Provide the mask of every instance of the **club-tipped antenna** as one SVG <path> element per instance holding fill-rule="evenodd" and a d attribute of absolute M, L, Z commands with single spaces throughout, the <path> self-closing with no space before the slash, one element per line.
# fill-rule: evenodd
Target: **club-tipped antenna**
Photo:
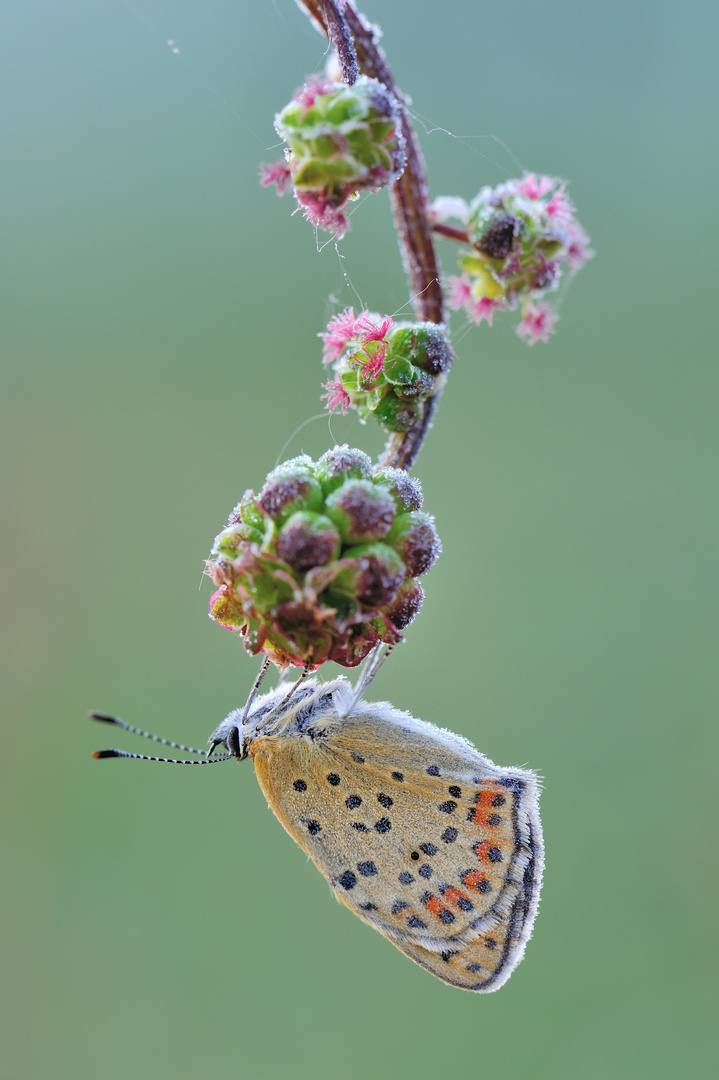
<path fill-rule="evenodd" d="M 224 755 L 209 759 L 204 757 L 198 760 L 192 759 L 172 759 L 163 757 L 146 755 L 124 751 L 117 749 L 106 749 L 93 752 L 92 757 L 96 759 L 119 758 L 131 758 L 156 762 L 189 765 L 201 765 L 218 763 L 233 759 L 233 755 Z"/>
<path fill-rule="evenodd" d="M 138 728 L 124 721 L 117 717 L 102 712 L 90 711 L 88 715 L 94 720 L 111 724 L 119 727 L 129 732 L 143 737 L 166 746 L 199 755 L 205 757 L 206 750 L 201 750 L 163 738 Z"/>

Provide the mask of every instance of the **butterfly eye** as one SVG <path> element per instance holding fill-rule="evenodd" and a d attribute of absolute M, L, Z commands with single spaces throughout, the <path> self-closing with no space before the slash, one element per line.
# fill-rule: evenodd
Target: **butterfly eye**
<path fill-rule="evenodd" d="M 228 750 L 233 756 L 239 760 L 242 756 L 239 730 L 237 726 L 230 728 L 226 740 L 226 745 Z"/>

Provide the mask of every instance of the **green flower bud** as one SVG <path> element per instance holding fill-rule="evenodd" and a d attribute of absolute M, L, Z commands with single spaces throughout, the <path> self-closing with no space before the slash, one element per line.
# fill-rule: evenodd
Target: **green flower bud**
<path fill-rule="evenodd" d="M 374 414 L 387 430 L 394 432 L 406 432 L 415 424 L 418 414 L 417 406 L 412 402 L 398 398 L 394 392 L 390 390 L 379 402 L 374 410 Z"/>
<path fill-rule="evenodd" d="M 441 551 L 441 542 L 434 526 L 434 519 L 429 515 L 421 511 L 413 511 L 396 517 L 386 537 L 386 542 L 394 547 L 399 553 L 407 569 L 407 577 L 416 577 L 425 573 L 431 568 Z"/>
<path fill-rule="evenodd" d="M 283 464 L 271 472 L 267 478 L 259 496 L 259 501 L 262 507 L 274 520 L 282 522 L 294 513 L 300 510 L 316 511 L 321 510 L 323 503 L 322 487 L 314 475 L 311 460 L 305 456 Z"/>
<path fill-rule="evenodd" d="M 326 504 L 326 513 L 337 526 L 344 542 L 354 544 L 381 538 L 388 532 L 394 518 L 395 510 L 394 502 L 388 492 L 368 480 L 348 480 L 328 497 Z"/>
<path fill-rule="evenodd" d="M 257 506 L 256 499 L 252 491 L 248 489 L 244 494 L 242 499 L 234 508 L 230 514 L 228 520 L 228 526 L 242 522 L 262 532 L 264 529 L 264 520 L 261 509 Z"/>
<path fill-rule="evenodd" d="M 326 451 L 318 460 L 315 470 L 315 474 L 322 486 L 325 497 L 343 484 L 345 480 L 352 478 L 359 479 L 370 479 L 372 475 L 372 462 L 368 455 L 361 450 L 349 448 L 347 444 Z"/>
<path fill-rule="evenodd" d="M 375 482 L 380 483 L 388 488 L 394 499 L 399 512 L 421 509 L 423 501 L 421 485 L 418 479 L 412 477 L 404 470 L 392 467 L 386 466 L 377 470 L 374 475 Z"/>
<path fill-rule="evenodd" d="M 376 191 L 400 176 L 404 168 L 406 155 L 397 100 L 381 82 L 361 75 L 352 86 L 313 77 L 298 91 L 294 98 L 275 118 L 275 129 L 287 144 L 285 161 L 262 167 L 263 185 L 276 184 L 279 195 L 290 185 L 307 218 L 316 225 L 343 234 L 349 227 L 344 212 L 348 200 L 363 190 Z"/>
<path fill-rule="evenodd" d="M 386 544 L 374 543 L 349 548 L 344 554 L 344 558 L 352 561 L 359 572 L 357 580 L 357 595 L 362 602 L 371 606 L 383 608 L 393 601 L 405 577 L 405 566 L 398 553 Z"/>
<path fill-rule="evenodd" d="M 241 542 L 250 542 L 261 543 L 263 539 L 263 533 L 241 522 L 231 525 L 217 536 L 213 548 L 213 554 L 219 554 L 231 558 L 236 558 Z"/>
<path fill-rule="evenodd" d="M 421 608 L 425 597 L 424 590 L 419 582 L 412 578 L 408 578 L 400 587 L 393 601 L 384 609 L 384 613 L 391 621 L 398 630 L 404 629 L 415 619 Z"/>
<path fill-rule="evenodd" d="M 295 570 L 304 572 L 314 567 L 324 566 L 339 554 L 340 546 L 340 536 L 338 530 L 329 518 L 320 514 L 303 511 L 298 511 L 289 518 L 282 528 L 277 539 L 277 554 Z"/>
<path fill-rule="evenodd" d="M 449 369 L 453 359 L 453 353 L 445 327 L 428 322 L 423 323 L 399 323 L 386 337 L 391 349 L 390 360 L 395 355 L 400 355 L 410 360 L 414 364 L 432 375 L 436 375 Z"/>
<path fill-rule="evenodd" d="M 422 504 L 419 484 L 400 469 L 384 468 L 372 477 L 370 459 L 360 451 L 344 446 L 328 451 L 316 464 L 306 455 L 284 463 L 269 474 L 258 497 L 249 490 L 231 516 L 231 524 L 217 536 L 207 570 L 217 588 L 210 601 L 210 617 L 228 629 L 239 631 L 246 649 L 253 654 L 261 651 L 281 667 L 290 664 L 315 668 L 330 658 L 348 667 L 359 663 L 378 641 L 395 643 L 421 606 L 421 588 L 411 579 L 430 564 L 439 544 L 430 518 L 416 509 Z"/>

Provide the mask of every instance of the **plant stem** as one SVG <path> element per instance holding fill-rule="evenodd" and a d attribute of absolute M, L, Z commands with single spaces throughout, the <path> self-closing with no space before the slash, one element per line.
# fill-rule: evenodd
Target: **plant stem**
<path fill-rule="evenodd" d="M 341 12 L 336 0 L 297 0 L 298 4 L 336 47 L 336 27 L 339 16 L 353 39 L 360 72 L 381 82 L 397 97 L 401 127 L 406 142 L 407 164 L 401 177 L 390 185 L 390 198 L 404 265 L 409 279 L 415 313 L 418 320 L 444 323 L 444 306 L 437 259 L 428 212 L 428 191 L 424 161 L 401 92 L 395 83 L 383 52 L 378 45 L 373 26 L 347 0 Z M 419 417 L 409 432 L 391 434 L 378 463 L 383 466 L 389 465 L 409 469 L 415 460 L 431 425 L 431 421 L 446 379 L 446 373 L 436 377 L 434 394 L 422 403 Z M 339 60 L 344 70 L 344 64 L 338 49 Z"/>
<path fill-rule="evenodd" d="M 435 223 L 432 227 L 434 233 L 459 242 L 468 245 L 471 243 L 467 230 L 463 230 L 440 223 Z"/>
<path fill-rule="evenodd" d="M 353 38 L 349 30 L 341 9 L 335 0 L 323 0 L 322 5 L 323 11 L 326 21 L 326 33 L 332 45 L 336 51 L 342 72 L 343 81 L 350 86 L 354 84 L 359 74 L 359 70 Z"/>

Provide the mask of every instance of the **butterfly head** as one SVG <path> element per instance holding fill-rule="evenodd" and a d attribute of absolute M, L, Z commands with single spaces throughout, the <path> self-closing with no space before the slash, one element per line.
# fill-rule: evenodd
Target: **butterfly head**
<path fill-rule="evenodd" d="M 251 745 L 259 735 L 271 735 L 292 721 L 300 720 L 306 712 L 307 718 L 320 716 L 328 711 L 341 715 L 343 706 L 352 698 L 350 685 L 346 679 L 340 677 L 328 683 L 323 683 L 314 678 L 304 680 L 294 686 L 289 694 L 283 685 L 255 699 L 251 706 L 233 710 L 211 735 L 209 756 L 219 744 L 238 760 L 242 760 L 249 755 Z"/>

